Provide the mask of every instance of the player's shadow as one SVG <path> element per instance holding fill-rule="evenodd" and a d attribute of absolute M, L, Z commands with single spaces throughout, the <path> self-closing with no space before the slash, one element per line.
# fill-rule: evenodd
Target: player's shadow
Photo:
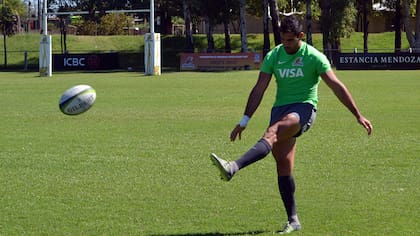
<path fill-rule="evenodd" d="M 222 233 L 218 232 L 206 233 L 195 233 L 177 234 L 154 234 L 148 236 L 233 236 L 252 235 L 256 235 L 266 233 L 269 231 L 248 231 L 250 232 L 246 232 L 228 233 Z"/>

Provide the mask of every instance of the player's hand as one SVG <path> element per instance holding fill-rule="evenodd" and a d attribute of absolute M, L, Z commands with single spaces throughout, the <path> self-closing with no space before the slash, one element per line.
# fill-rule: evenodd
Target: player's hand
<path fill-rule="evenodd" d="M 366 130 L 368 135 L 371 135 L 373 128 L 373 127 L 370 121 L 364 117 L 362 116 L 361 115 L 358 119 L 358 123 L 362 125 Z"/>
<path fill-rule="evenodd" d="M 230 139 L 232 142 L 235 141 L 235 140 L 238 136 L 240 141 L 241 139 L 241 134 L 243 130 L 245 130 L 246 127 L 241 127 L 238 123 L 235 128 L 233 130 L 230 135 Z"/>

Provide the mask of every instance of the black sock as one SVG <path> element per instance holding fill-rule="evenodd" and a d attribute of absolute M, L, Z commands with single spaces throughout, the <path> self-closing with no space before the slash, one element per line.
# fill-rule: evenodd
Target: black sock
<path fill-rule="evenodd" d="M 295 184 L 293 176 L 278 176 L 278 184 L 280 192 L 280 194 L 284 204 L 288 218 L 289 223 L 295 222 L 299 223 L 299 221 L 297 217 L 295 199 L 294 195 L 295 191 Z"/>
<path fill-rule="evenodd" d="M 257 161 L 262 159 L 267 156 L 270 152 L 271 151 L 271 147 L 269 143 L 264 139 L 260 139 L 255 145 L 242 156 L 237 160 L 234 162 L 237 164 L 238 168 L 239 169 L 243 168 Z"/>

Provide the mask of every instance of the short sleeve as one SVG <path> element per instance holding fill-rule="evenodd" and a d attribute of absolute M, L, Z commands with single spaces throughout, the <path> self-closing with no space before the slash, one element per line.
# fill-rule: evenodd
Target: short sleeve
<path fill-rule="evenodd" d="M 317 56 L 318 60 L 319 60 L 317 64 L 317 68 L 316 69 L 318 74 L 320 75 L 326 72 L 331 70 L 331 65 L 328 59 L 323 53 L 319 52 L 319 54 Z"/>
<path fill-rule="evenodd" d="M 273 65 L 274 55 L 273 51 L 268 52 L 264 58 L 260 71 L 269 74 L 273 74 L 274 70 Z"/>

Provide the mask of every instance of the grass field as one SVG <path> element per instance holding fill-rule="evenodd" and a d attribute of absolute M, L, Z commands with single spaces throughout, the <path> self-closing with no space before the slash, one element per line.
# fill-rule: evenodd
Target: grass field
<path fill-rule="evenodd" d="M 274 161 L 271 156 L 243 170 L 229 183 L 221 182 L 208 157 L 211 151 L 229 159 L 234 159 L 248 149 L 261 135 L 267 124 L 274 91 L 274 81 L 270 86 L 264 100 L 239 142 L 231 143 L 228 137 L 231 130 L 241 117 L 247 96 L 256 79 L 257 70 L 219 73 L 165 73 L 158 77 L 147 77 L 137 73 L 55 73 L 52 78 L 39 78 L 36 73 L 0 73 L 0 146 L 0 235 L 157 235 L 270 235 L 284 224 L 285 215 L 278 192 Z M 293 235 L 420 235 L 420 229 L 420 118 L 420 84 L 419 71 L 337 71 L 338 75 L 352 92 L 361 110 L 373 122 L 374 132 L 370 138 L 324 84 L 320 86 L 320 102 L 317 120 L 311 130 L 299 139 L 295 170 L 298 210 L 304 229 Z M 64 91 L 75 84 L 89 84 L 97 90 L 97 101 L 91 110 L 79 116 L 65 116 L 58 110 L 58 99 Z"/>

